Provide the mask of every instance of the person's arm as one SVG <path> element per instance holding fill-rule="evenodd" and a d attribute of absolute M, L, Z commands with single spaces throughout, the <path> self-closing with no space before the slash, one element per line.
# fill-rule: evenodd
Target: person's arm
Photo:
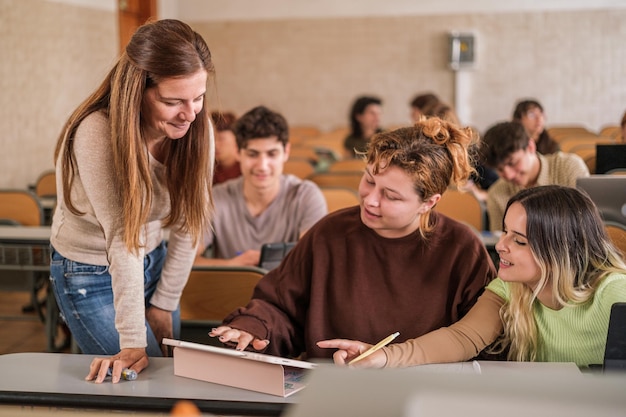
<path fill-rule="evenodd" d="M 487 289 L 464 318 L 448 327 L 441 328 L 414 339 L 410 339 L 403 343 L 393 344 L 385 347 L 354 365 L 360 367 L 405 367 L 433 363 L 444 363 L 464 361 L 474 358 L 477 354 L 494 341 L 502 333 L 503 327 L 499 314 L 499 310 L 504 303 L 504 299 Z M 358 341 L 352 341 L 340 339 L 334 339 L 317 342 L 318 346 L 325 348 L 333 348 L 340 349 L 334 355 L 335 363 L 344 365 L 353 359 L 370 346 Z"/>
<path fill-rule="evenodd" d="M 178 308 L 181 295 L 190 273 L 195 255 L 195 247 L 191 236 L 187 233 L 181 231 L 178 227 L 174 226 L 170 231 L 167 252 L 161 275 L 154 293 L 149 301 L 151 305 L 146 309 L 146 318 L 159 344 L 164 337 L 173 338 L 173 329 L 172 312 Z M 167 346 L 160 345 L 164 355 L 167 356 Z"/>
<path fill-rule="evenodd" d="M 311 234 L 307 233 L 288 254 L 279 267 L 271 271 L 260 280 L 255 289 L 251 300 L 247 306 L 238 308 L 223 320 L 223 325 L 219 329 L 219 333 L 227 332 L 232 329 L 249 334 L 251 338 L 246 337 L 244 344 L 238 339 L 240 333 L 219 334 L 227 337 L 219 340 L 224 343 L 237 342 L 240 349 L 245 349 L 248 340 L 258 341 L 260 345 L 267 348 L 265 353 L 286 357 L 296 357 L 304 350 L 303 329 L 309 302 L 310 273 L 312 261 L 311 256 L 313 252 Z M 269 340 L 269 345 L 263 342 Z"/>
<path fill-rule="evenodd" d="M 503 332 L 503 326 L 499 313 L 500 309 L 504 303 L 503 299 L 489 290 L 485 290 L 472 309 L 462 319 L 448 327 L 439 329 L 416 339 L 411 340 L 404 343 L 391 345 L 383 349 L 387 357 L 386 367 L 403 367 L 421 364 L 454 362 L 465 361 L 473 358 L 496 339 Z"/>
<path fill-rule="evenodd" d="M 116 183 L 112 152 L 110 142 L 110 129 L 108 120 L 103 113 L 97 112 L 87 117 L 80 125 L 73 140 L 75 160 L 85 194 L 96 218 L 101 227 L 105 241 L 114 298 L 115 326 L 119 334 L 120 352 L 110 358 L 95 358 L 91 365 L 87 379 L 103 382 L 109 365 L 113 365 L 113 382 L 118 382 L 122 367 L 131 367 L 138 373 L 148 365 L 148 359 L 145 350 L 147 343 L 145 320 L 143 276 L 144 249 L 140 247 L 135 253 L 129 251 L 123 239 L 123 210 L 118 194 L 113 188 Z"/>
<path fill-rule="evenodd" d="M 199 266 L 258 266 L 260 261 L 260 250 L 251 250 L 246 251 L 235 257 L 227 259 L 217 258 L 208 258 L 199 253 L 197 255 L 194 261 L 194 265 Z"/>
<path fill-rule="evenodd" d="M 575 154 L 571 154 L 568 163 L 564 169 L 562 181 L 564 181 L 563 185 L 575 188 L 576 186 L 576 179 L 583 177 L 589 177 L 590 175 L 589 170 L 583 159 L 579 156 Z"/>

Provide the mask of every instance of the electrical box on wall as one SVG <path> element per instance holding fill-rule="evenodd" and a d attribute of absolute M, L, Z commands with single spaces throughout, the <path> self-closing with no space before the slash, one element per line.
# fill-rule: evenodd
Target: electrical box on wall
<path fill-rule="evenodd" d="M 471 33 L 450 32 L 449 37 L 449 64 L 452 70 L 457 70 L 467 68 L 473 68 L 475 63 L 475 35 Z"/>

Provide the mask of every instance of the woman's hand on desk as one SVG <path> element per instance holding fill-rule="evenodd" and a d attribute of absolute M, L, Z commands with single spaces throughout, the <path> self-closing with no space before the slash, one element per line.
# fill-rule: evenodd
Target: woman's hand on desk
<path fill-rule="evenodd" d="M 231 342 L 232 343 L 236 343 L 236 349 L 243 351 L 251 344 L 255 350 L 260 351 L 266 348 L 269 343 L 269 340 L 263 340 L 256 338 L 246 331 L 236 329 L 226 326 L 220 326 L 209 332 L 209 336 L 219 338 L 220 342 L 225 343 Z"/>
<path fill-rule="evenodd" d="M 317 342 L 317 346 L 321 348 L 331 348 L 338 349 L 333 355 L 333 360 L 336 365 L 344 366 L 348 366 L 349 362 L 351 361 L 373 346 L 372 345 L 359 341 L 343 339 L 331 339 Z M 387 360 L 386 355 L 382 350 L 379 350 L 350 366 L 365 368 L 381 368 L 385 366 Z"/>
<path fill-rule="evenodd" d="M 90 370 L 85 380 L 89 381 L 94 380 L 95 383 L 102 383 L 108 375 L 109 368 L 112 368 L 111 379 L 112 383 L 116 383 L 120 381 L 123 369 L 129 368 L 139 373 L 148 366 L 149 362 L 148 357 L 144 348 L 127 348 L 120 351 L 117 355 L 107 358 L 94 358 L 90 366 Z"/>

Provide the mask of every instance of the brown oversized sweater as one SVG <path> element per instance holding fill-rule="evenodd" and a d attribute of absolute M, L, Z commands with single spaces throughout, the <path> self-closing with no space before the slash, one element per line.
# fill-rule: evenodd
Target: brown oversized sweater
<path fill-rule="evenodd" d="M 318 348 L 315 343 L 323 339 L 345 338 L 374 343 L 399 330 L 398 342 L 413 338 L 457 321 L 467 313 L 488 282 L 495 277 L 495 269 L 483 244 L 470 228 L 435 211 L 430 216 L 436 226 L 425 242 L 417 231 L 402 238 L 391 239 L 382 237 L 360 221 L 359 206 L 355 206 L 329 214 L 310 229 L 276 269 L 267 274 L 258 284 L 249 305 L 236 310 L 223 321 L 226 325 L 247 331 L 259 338 L 271 340 L 266 353 L 295 357 L 306 351 L 307 358 L 331 358 L 333 350 Z"/>

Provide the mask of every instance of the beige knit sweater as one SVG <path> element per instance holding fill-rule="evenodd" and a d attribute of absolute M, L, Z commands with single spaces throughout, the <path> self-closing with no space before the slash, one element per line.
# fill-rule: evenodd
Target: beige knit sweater
<path fill-rule="evenodd" d="M 53 218 L 51 243 L 60 254 L 69 259 L 79 262 L 97 265 L 108 265 L 112 279 L 116 315 L 115 324 L 120 336 L 120 348 L 138 348 L 147 346 L 144 301 L 144 274 L 143 257 L 159 245 L 163 238 L 161 222 L 170 212 L 170 202 L 165 177 L 168 173 L 163 165 L 150 156 L 150 166 L 154 194 L 148 221 L 141 236 L 142 247 L 136 255 L 128 251 L 123 241 L 123 228 L 121 203 L 114 190 L 115 176 L 110 138 L 110 123 L 103 113 L 92 113 L 81 123 L 74 138 L 74 155 L 77 167 L 77 173 L 71 191 L 72 201 L 77 209 L 86 214 L 81 216 L 73 215 L 65 205 L 63 196 L 69 190 L 64 190 L 61 178 L 61 165 L 58 160 L 56 166 L 57 188 L 57 206 Z M 172 311 L 176 309 L 195 257 L 195 250 L 189 235 L 173 230 L 169 236 L 168 251 L 160 281 L 150 303 L 159 308 Z"/>

